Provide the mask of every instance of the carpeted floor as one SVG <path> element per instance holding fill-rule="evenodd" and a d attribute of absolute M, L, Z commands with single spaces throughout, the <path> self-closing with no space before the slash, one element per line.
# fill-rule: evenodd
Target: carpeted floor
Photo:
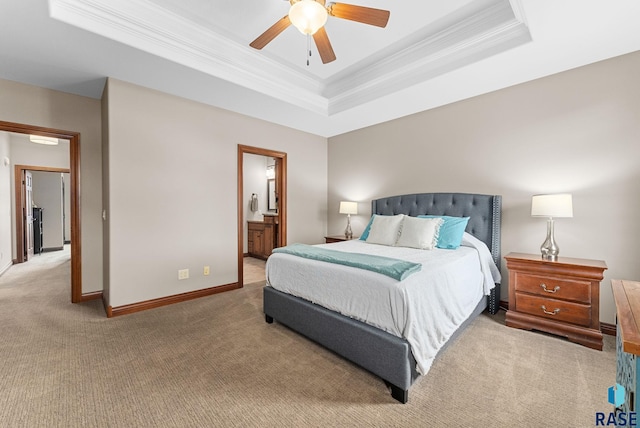
<path fill-rule="evenodd" d="M 244 284 L 248 284 L 263 281 L 265 280 L 265 267 L 266 261 L 256 258 L 247 256 L 243 258 L 243 278 Z"/>
<path fill-rule="evenodd" d="M 265 324 L 262 311 L 262 283 L 247 284 L 243 289 L 107 320 L 101 302 L 69 303 L 69 260 L 13 267 L 0 277 L 0 423 L 3 427 L 276 427 L 302 426 L 323 427 L 586 427 L 595 425 L 595 411 L 610 412 L 606 389 L 615 382 L 614 338 L 605 336 L 605 351 L 599 352 L 551 336 L 504 327 L 503 313 L 494 316 L 482 315 L 438 358 L 430 372 L 413 385 L 407 405 L 393 401 L 381 380 L 277 323 Z"/>

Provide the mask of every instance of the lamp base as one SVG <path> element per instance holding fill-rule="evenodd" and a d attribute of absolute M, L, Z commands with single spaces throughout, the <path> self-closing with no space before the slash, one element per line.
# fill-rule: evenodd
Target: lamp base
<path fill-rule="evenodd" d="M 549 218 L 547 222 L 547 236 L 540 248 L 541 252 L 542 259 L 551 261 L 555 261 L 558 259 L 559 249 L 555 241 L 554 236 L 554 222 L 553 218 Z"/>
<path fill-rule="evenodd" d="M 347 240 L 351 240 L 353 238 L 353 234 L 350 223 L 350 214 L 348 214 L 348 220 L 347 225 L 345 231 L 345 237 Z"/>

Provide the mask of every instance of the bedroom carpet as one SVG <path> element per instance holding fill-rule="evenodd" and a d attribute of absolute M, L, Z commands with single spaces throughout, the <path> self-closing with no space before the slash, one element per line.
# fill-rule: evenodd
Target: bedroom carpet
<path fill-rule="evenodd" d="M 407 405 L 398 404 L 387 392 L 384 382 L 277 323 L 265 324 L 262 312 L 262 282 L 247 285 L 242 289 L 130 315 L 107 319 L 100 300 L 74 305 L 70 304 L 69 261 L 48 253 L 37 263 L 30 262 L 10 268 L 0 279 L 0 424 L 4 427 L 327 427 L 586 427 L 595 425 L 595 412 L 610 412 L 606 389 L 615 382 L 615 338 L 605 335 L 605 352 L 596 351 L 550 336 L 504 327 L 504 312 L 495 316 L 481 315 L 437 360 L 429 373 L 413 384 Z M 42 262 L 51 255 L 52 263 Z"/>

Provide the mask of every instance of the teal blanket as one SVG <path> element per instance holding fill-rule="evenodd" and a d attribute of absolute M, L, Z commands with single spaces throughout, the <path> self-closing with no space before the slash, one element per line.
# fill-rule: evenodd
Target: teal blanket
<path fill-rule="evenodd" d="M 274 249 L 273 253 L 284 253 L 315 260 L 344 265 L 364 269 L 385 275 L 400 281 L 404 280 L 408 276 L 421 270 L 421 264 L 380 256 L 357 253 L 352 253 L 332 250 L 304 244 L 292 244 L 287 246 Z"/>

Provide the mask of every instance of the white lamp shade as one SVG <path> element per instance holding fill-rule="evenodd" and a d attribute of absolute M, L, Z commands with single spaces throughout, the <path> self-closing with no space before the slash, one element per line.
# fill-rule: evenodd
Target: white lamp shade
<path fill-rule="evenodd" d="M 532 216 L 560 218 L 566 218 L 573 217 L 572 200 L 572 194 L 551 194 L 549 195 L 536 195 L 532 196 L 531 213 Z"/>
<path fill-rule="evenodd" d="M 340 202 L 340 206 L 339 213 L 342 214 L 351 214 L 356 215 L 357 213 L 357 202 L 342 201 Z"/>
<path fill-rule="evenodd" d="M 314 0 L 300 0 L 292 5 L 289 11 L 289 19 L 294 26 L 305 35 L 312 35 L 327 22 L 328 13 L 325 7 Z"/>

